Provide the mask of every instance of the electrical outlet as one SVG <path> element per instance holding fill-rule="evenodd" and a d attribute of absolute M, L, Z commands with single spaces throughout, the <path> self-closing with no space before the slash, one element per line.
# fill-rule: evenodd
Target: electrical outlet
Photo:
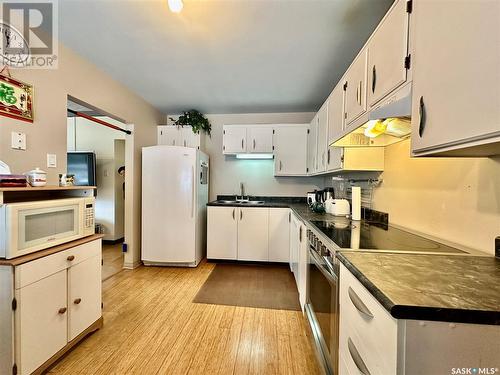
<path fill-rule="evenodd" d="M 21 150 L 26 150 L 26 135 L 25 133 L 15 132 L 11 132 L 11 147 L 12 149 Z"/>
<path fill-rule="evenodd" d="M 50 168 L 56 168 L 57 166 L 57 158 L 56 154 L 47 154 L 47 167 Z"/>

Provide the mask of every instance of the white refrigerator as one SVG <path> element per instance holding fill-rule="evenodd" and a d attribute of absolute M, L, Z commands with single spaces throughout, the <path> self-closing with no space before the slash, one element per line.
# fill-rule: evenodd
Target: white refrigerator
<path fill-rule="evenodd" d="M 206 206 L 208 198 L 209 157 L 198 149 L 175 146 L 158 145 L 142 148 L 142 260 L 145 265 L 184 266 L 196 267 L 206 254 Z"/>

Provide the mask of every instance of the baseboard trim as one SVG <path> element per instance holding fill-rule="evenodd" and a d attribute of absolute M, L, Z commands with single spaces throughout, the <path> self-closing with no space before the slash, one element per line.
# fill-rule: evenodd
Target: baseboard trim
<path fill-rule="evenodd" d="M 137 268 L 142 265 L 142 263 L 141 261 L 137 261 L 132 263 L 126 262 L 124 262 L 123 267 L 124 269 L 128 269 L 131 270 Z"/>

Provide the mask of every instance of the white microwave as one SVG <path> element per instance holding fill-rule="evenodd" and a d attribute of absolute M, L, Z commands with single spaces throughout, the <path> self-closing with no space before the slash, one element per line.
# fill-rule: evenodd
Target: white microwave
<path fill-rule="evenodd" d="M 83 198 L 72 198 L 16 203 L 7 203 L 0 206 L 0 257 L 9 259 L 24 255 L 57 245 L 75 240 L 95 233 L 95 222 L 94 217 L 95 197 L 85 197 Z"/>

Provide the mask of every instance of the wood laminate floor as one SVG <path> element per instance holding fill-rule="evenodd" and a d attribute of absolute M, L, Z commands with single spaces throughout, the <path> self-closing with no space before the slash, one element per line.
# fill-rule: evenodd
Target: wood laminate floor
<path fill-rule="evenodd" d="M 176 268 L 142 267 L 131 271 L 125 270 L 106 280 L 103 285 L 104 327 L 90 336 L 59 362 L 50 370 L 51 374 L 276 374 L 320 374 L 305 319 L 302 312 L 192 303 L 193 299 L 215 265 L 203 262 L 198 268 Z"/>

